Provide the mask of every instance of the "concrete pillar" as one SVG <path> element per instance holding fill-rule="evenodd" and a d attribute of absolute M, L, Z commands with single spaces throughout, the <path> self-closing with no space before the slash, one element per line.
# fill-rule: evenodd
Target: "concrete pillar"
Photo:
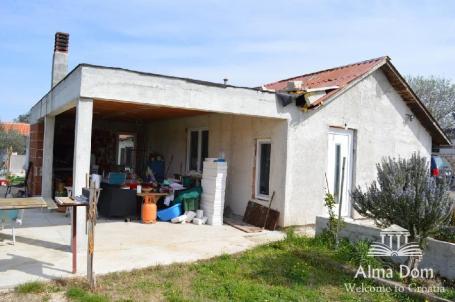
<path fill-rule="evenodd" d="M 53 159 L 54 134 L 55 124 L 55 116 L 46 116 L 44 119 L 44 129 L 43 152 L 42 180 L 42 184 L 41 193 L 44 199 L 48 199 L 52 198 Z"/>
<path fill-rule="evenodd" d="M 92 130 L 93 100 L 89 99 L 78 99 L 76 106 L 75 134 L 73 169 L 73 195 L 78 196 L 82 194 L 82 188 L 86 186 L 86 176 L 90 171 L 91 144 Z M 85 251 L 87 245 L 86 224 L 86 207 L 78 207 L 77 216 L 77 251 Z"/>

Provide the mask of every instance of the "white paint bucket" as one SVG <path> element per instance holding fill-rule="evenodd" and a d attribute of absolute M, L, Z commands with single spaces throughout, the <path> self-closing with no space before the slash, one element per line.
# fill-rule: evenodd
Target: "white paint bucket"
<path fill-rule="evenodd" d="M 96 189 L 99 189 L 100 188 L 100 184 L 101 182 L 102 176 L 97 174 L 92 174 L 91 176 L 92 180 L 94 183 Z"/>

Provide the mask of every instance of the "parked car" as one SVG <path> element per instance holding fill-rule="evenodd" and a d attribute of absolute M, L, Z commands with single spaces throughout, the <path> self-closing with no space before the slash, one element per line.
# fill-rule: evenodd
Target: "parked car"
<path fill-rule="evenodd" d="M 444 158 L 438 155 L 432 155 L 431 160 L 431 176 L 445 178 L 447 182 L 451 185 L 452 185 L 453 177 L 453 171 L 451 166 L 449 162 Z"/>

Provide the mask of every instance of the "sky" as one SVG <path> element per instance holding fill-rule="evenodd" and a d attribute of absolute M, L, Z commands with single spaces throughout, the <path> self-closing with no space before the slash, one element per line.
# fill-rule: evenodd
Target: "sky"
<path fill-rule="evenodd" d="M 82 63 L 120 67 L 155 73 L 219 82 L 227 77 L 232 85 L 255 86 L 289 77 L 386 55 L 392 57 L 392 62 L 403 75 L 434 75 L 455 81 L 455 1 L 349 1 L 287 1 L 249 0 L 209 1 L 97 0 L 60 1 L 29 0 L 0 0 L 0 120 L 8 121 L 27 111 L 50 90 L 52 53 L 55 31 L 70 32 L 69 53 L 69 70 Z"/>

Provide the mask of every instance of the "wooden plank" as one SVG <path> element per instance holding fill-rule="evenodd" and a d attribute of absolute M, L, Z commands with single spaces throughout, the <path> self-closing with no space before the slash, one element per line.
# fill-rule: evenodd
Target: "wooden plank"
<path fill-rule="evenodd" d="M 24 209 L 41 208 L 45 208 L 49 207 L 45 200 L 41 197 L 28 197 L 26 198 L 8 198 L 0 199 L 0 209 L 2 210 L 13 209 Z"/>
<path fill-rule="evenodd" d="M 55 197 L 55 199 L 56 203 L 60 206 L 88 206 L 88 203 L 85 203 L 77 201 L 69 197 Z"/>
<path fill-rule="evenodd" d="M 270 210 L 267 218 L 267 222 L 265 223 L 268 208 L 262 205 L 252 201 L 249 201 L 244 215 L 243 221 L 247 223 L 251 224 L 255 226 L 262 227 L 265 225 L 265 228 L 271 230 L 275 230 L 277 226 L 278 220 L 281 212 L 271 209 Z"/>
<path fill-rule="evenodd" d="M 255 233 L 262 232 L 262 228 L 258 227 L 252 225 L 237 219 L 229 218 L 225 217 L 223 220 L 226 224 L 231 225 L 231 226 L 247 233 Z"/>

